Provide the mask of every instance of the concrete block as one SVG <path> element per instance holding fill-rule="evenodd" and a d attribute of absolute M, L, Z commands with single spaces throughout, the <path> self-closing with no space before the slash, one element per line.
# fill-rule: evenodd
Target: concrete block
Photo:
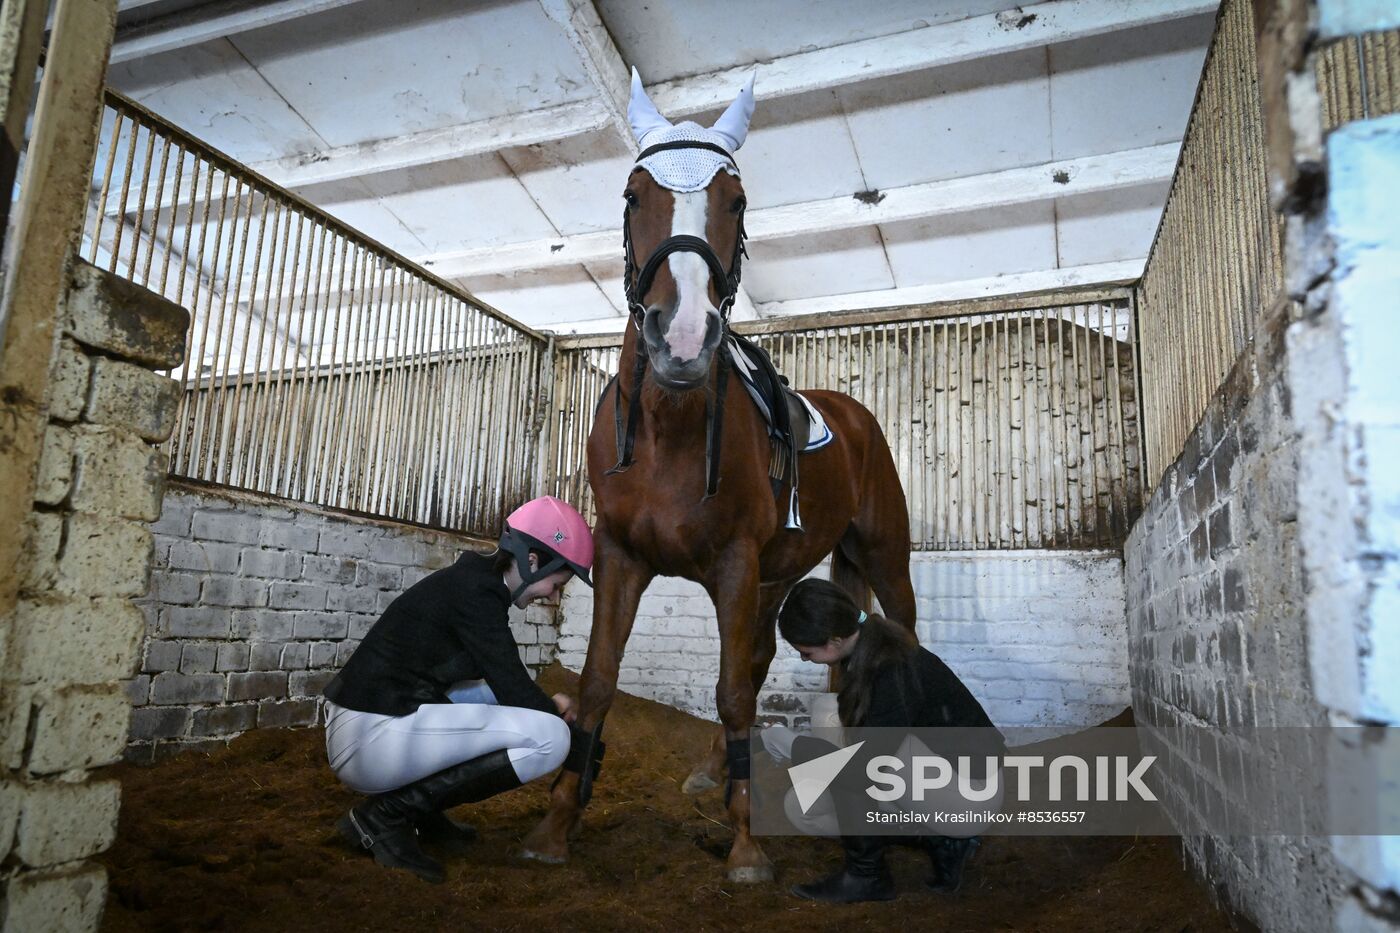
<path fill-rule="evenodd" d="M 222 702 L 224 698 L 226 684 L 224 675 L 215 673 L 190 675 L 164 671 L 153 678 L 151 698 L 153 704 L 168 705 L 178 705 Z"/>
<path fill-rule="evenodd" d="M 85 416 L 86 421 L 130 430 L 148 441 L 162 443 L 169 438 L 173 428 L 181 391 L 179 382 L 136 365 L 99 357 L 94 360 Z"/>
<path fill-rule="evenodd" d="M 287 639 L 292 637 L 295 613 L 266 609 L 239 610 L 232 614 L 232 637 L 248 639 L 254 641 L 278 641 Z M 254 662 L 254 669 L 259 666 Z"/>
<path fill-rule="evenodd" d="M 416 565 L 419 557 L 418 543 L 408 536 L 390 535 L 389 537 L 372 541 L 368 557 L 377 563 L 404 566 Z"/>
<path fill-rule="evenodd" d="M 74 509 L 117 516 L 150 522 L 159 518 L 167 470 L 167 459 L 164 453 L 133 435 L 109 429 L 83 427 L 74 438 L 74 476 L 71 496 Z"/>
<path fill-rule="evenodd" d="M 245 643 L 229 643 L 218 646 L 215 666 L 215 670 L 220 672 L 237 671 L 245 671 L 249 668 L 250 652 L 250 646 Z"/>
<path fill-rule="evenodd" d="M 86 403 L 88 384 L 91 362 L 74 341 L 66 337 L 61 340 L 50 371 L 49 394 L 49 418 L 70 422 L 78 420 Z"/>
<path fill-rule="evenodd" d="M 367 588 L 344 587 L 330 589 L 327 598 L 327 608 L 332 611 L 347 612 L 374 613 L 378 607 L 378 591 Z"/>
<path fill-rule="evenodd" d="M 258 704 L 258 728 L 302 727 L 315 725 L 318 717 L 319 700 L 313 699 L 296 699 L 284 701 L 267 700 Z"/>
<path fill-rule="evenodd" d="M 181 489 L 168 488 L 163 498 L 160 518 L 150 526 L 155 534 L 178 538 L 189 538 L 193 516 L 196 506 L 196 500 Z"/>
<path fill-rule="evenodd" d="M 288 679 L 287 674 L 279 672 L 249 672 L 228 674 L 228 689 L 227 698 L 229 702 L 287 697 Z"/>
<path fill-rule="evenodd" d="M 338 639 L 346 637 L 348 630 L 348 618 L 342 614 L 327 612 L 296 613 L 292 637 L 299 639 Z"/>
<path fill-rule="evenodd" d="M 23 601 L 16 607 L 13 651 L 18 658 L 19 679 L 23 683 L 77 684 L 102 683 L 127 679 L 135 673 L 146 625 L 141 612 L 127 600 L 116 598 L 86 600 Z"/>
<path fill-rule="evenodd" d="M 168 641 L 152 639 L 146 643 L 144 659 L 141 669 L 144 673 L 155 673 L 178 670 L 183 648 L 182 643 L 177 641 Z"/>
<path fill-rule="evenodd" d="M 354 583 L 356 575 L 357 561 L 351 558 L 333 557 L 318 555 L 307 555 L 304 559 L 301 577 L 307 581 L 346 584 Z"/>
<path fill-rule="evenodd" d="M 337 642 L 317 642 L 310 645 L 309 668 L 329 668 L 336 665 Z"/>
<path fill-rule="evenodd" d="M 51 425 L 45 430 L 37 470 L 34 492 L 34 501 L 48 505 L 58 505 L 66 500 L 71 489 L 74 466 L 74 456 L 75 436 L 72 430 L 56 425 Z"/>
<path fill-rule="evenodd" d="M 327 588 L 316 584 L 307 584 L 278 582 L 271 584 L 268 605 L 275 609 L 324 610 L 327 604 Z"/>
<path fill-rule="evenodd" d="M 187 674 L 200 674 L 213 672 L 217 653 L 217 646 L 210 644 L 184 644 L 182 651 L 179 672 Z"/>
<path fill-rule="evenodd" d="M 249 646 L 250 651 L 249 670 L 258 671 L 279 670 L 280 662 L 283 645 L 279 642 L 251 642 Z"/>
<path fill-rule="evenodd" d="M 130 741 L 151 741 L 186 735 L 192 714 L 188 708 L 176 706 L 149 706 L 133 710 L 130 721 L 129 732 Z"/>
<path fill-rule="evenodd" d="M 59 514 L 47 512 L 31 512 L 27 517 L 23 531 L 24 545 L 20 552 L 16 569 L 22 591 L 38 594 L 55 587 L 59 576 L 58 563 L 63 537 L 63 520 Z"/>
<path fill-rule="evenodd" d="M 118 761 L 126 740 L 131 711 L 121 684 L 110 684 L 99 687 L 69 687 L 56 690 L 36 698 L 37 712 L 33 713 L 33 739 L 27 766 L 31 774 L 49 774 L 78 769 L 88 769 Z"/>
<path fill-rule="evenodd" d="M 289 695 L 293 697 L 318 697 L 326 686 L 335 677 L 337 672 L 322 670 L 318 671 L 299 671 L 289 674 Z"/>
<path fill-rule="evenodd" d="M 369 556 L 371 542 L 379 536 L 375 530 L 367 526 L 350 526 L 325 529 L 320 533 L 316 549 L 320 554 L 333 556 L 365 558 Z"/>
<path fill-rule="evenodd" d="M 258 543 L 263 546 L 302 553 L 312 552 L 316 550 L 323 524 L 320 519 L 303 513 L 296 516 L 295 521 L 266 521 L 260 531 Z"/>
<path fill-rule="evenodd" d="M 191 534 L 196 539 L 250 545 L 258 545 L 263 522 L 258 515 L 245 512 L 241 510 L 232 511 L 199 511 L 192 517 Z"/>
<path fill-rule="evenodd" d="M 204 604 L 243 608 L 259 608 L 268 606 L 270 595 L 268 582 L 262 580 L 222 575 L 213 575 L 206 577 L 203 585 L 201 599 Z"/>
<path fill-rule="evenodd" d="M 362 561 L 357 567 L 356 585 L 385 590 L 399 590 L 402 584 L 402 569 L 396 566 L 371 563 Z"/>
<path fill-rule="evenodd" d="M 283 580 L 298 580 L 302 575 L 302 555 L 296 552 L 245 548 L 242 553 L 240 572 L 244 576 Z"/>
<path fill-rule="evenodd" d="M 188 312 L 179 305 L 116 275 L 80 261 L 75 263 L 64 303 L 66 329 L 79 343 L 130 359 L 154 369 L 171 369 L 183 362 L 185 338 L 190 319 Z"/>
<path fill-rule="evenodd" d="M 174 606 L 161 610 L 157 626 L 157 634 L 167 637 L 180 638 L 228 638 L 234 613 L 228 607 L 206 606 Z"/>
<path fill-rule="evenodd" d="M 78 512 L 68 516 L 66 540 L 58 564 L 57 591 L 67 594 L 98 596 L 144 596 L 148 589 L 153 540 L 148 528 L 130 521 L 86 512 Z"/>
<path fill-rule="evenodd" d="M 4 900 L 0 907 L 0 929 L 6 933 L 28 931 L 83 931 L 98 929 L 106 899 L 107 883 L 105 870 L 100 865 L 84 864 L 79 866 L 50 871 L 27 872 L 11 878 L 7 883 Z"/>
<path fill-rule="evenodd" d="M 184 573 L 158 569 L 153 572 L 151 581 L 150 594 L 152 600 L 163 605 L 191 606 L 199 602 L 201 587 L 206 577 L 198 574 Z"/>
<path fill-rule="evenodd" d="M 190 541 L 177 541 L 170 547 L 169 564 L 173 569 L 197 571 L 205 573 L 236 574 L 242 550 L 234 544 Z"/>
<path fill-rule="evenodd" d="M 199 709 L 194 712 L 190 732 L 190 736 L 227 736 L 243 732 L 256 727 L 257 705 L 253 703 Z"/>
<path fill-rule="evenodd" d="M 124 683 L 125 692 L 131 704 L 135 707 L 143 706 L 149 701 L 150 683 L 151 679 L 149 675 L 141 674 Z"/>
<path fill-rule="evenodd" d="M 302 643 L 292 643 L 283 645 L 279 661 L 279 667 L 283 670 L 304 670 L 308 667 L 310 649 L 308 644 Z"/>

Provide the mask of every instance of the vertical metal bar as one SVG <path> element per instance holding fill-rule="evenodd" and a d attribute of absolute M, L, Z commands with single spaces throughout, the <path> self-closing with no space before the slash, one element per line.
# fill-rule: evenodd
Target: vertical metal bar
<path fill-rule="evenodd" d="M 96 265 L 102 231 L 104 227 L 111 180 L 115 165 L 116 154 L 121 136 L 125 115 L 122 111 L 113 109 L 114 123 L 110 141 L 107 160 L 97 204 L 95 229 L 93 233 L 89 261 Z M 117 217 L 116 224 L 120 228 L 121 218 Z"/>
<path fill-rule="evenodd" d="M 124 173 L 122 179 L 122 186 L 111 257 L 108 270 L 115 273 L 118 262 L 126 221 L 127 205 L 140 126 L 133 118 Z"/>

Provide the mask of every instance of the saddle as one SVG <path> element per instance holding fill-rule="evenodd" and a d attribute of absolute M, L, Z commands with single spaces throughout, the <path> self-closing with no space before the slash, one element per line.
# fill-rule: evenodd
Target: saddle
<path fill-rule="evenodd" d="M 794 530 L 803 530 L 797 504 L 798 476 L 798 455 L 823 447 L 832 440 L 832 435 L 820 413 L 802 396 L 790 388 L 787 378 L 778 373 L 767 352 L 757 344 L 731 331 L 724 338 L 723 349 L 728 353 L 733 369 L 767 424 L 772 453 L 768 472 L 775 496 L 779 494 L 782 484 L 790 479 L 792 487 L 786 528 Z"/>

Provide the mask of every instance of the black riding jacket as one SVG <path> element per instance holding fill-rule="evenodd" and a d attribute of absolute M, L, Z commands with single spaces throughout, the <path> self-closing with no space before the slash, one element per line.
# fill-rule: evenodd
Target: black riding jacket
<path fill-rule="evenodd" d="M 395 599 L 368 633 L 337 676 L 325 687 L 324 696 L 338 705 L 352 710 L 395 716 L 412 714 L 421 704 L 451 703 L 446 691 L 462 680 L 484 679 L 502 706 L 526 707 L 558 715 L 557 706 L 529 676 L 508 625 L 509 591 L 489 556 L 468 551 L 451 566 L 429 575 Z"/>

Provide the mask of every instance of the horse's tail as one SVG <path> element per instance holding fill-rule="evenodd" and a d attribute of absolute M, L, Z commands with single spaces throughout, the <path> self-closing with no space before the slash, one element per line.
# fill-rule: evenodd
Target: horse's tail
<path fill-rule="evenodd" d="M 832 554 L 830 580 L 846 592 L 861 610 L 868 611 L 872 608 L 872 594 L 868 583 L 856 564 L 846 555 L 838 543 Z"/>

